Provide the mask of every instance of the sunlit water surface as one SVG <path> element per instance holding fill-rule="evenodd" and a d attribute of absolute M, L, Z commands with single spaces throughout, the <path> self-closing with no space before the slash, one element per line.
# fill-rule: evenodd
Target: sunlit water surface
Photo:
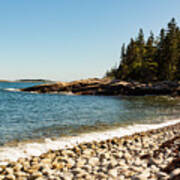
<path fill-rule="evenodd" d="M 14 141 L 18 141 L 34 139 L 39 139 L 47 137 L 75 136 L 80 133 L 103 130 L 109 128 L 113 128 L 137 123 L 142 124 L 160 123 L 168 120 L 175 119 L 180 117 L 180 101 L 177 99 L 169 97 L 158 97 L 154 96 L 136 97 L 122 97 L 124 96 L 117 97 L 95 96 L 78 96 L 55 94 L 35 94 L 23 92 L 13 91 L 15 89 L 27 87 L 38 84 L 36 83 L 16 83 L 0 82 L 0 145 Z"/>

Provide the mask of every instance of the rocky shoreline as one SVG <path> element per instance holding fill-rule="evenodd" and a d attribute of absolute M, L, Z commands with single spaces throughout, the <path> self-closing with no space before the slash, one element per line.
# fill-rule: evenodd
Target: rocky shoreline
<path fill-rule="evenodd" d="M 23 91 L 27 92 L 46 93 L 66 93 L 70 94 L 71 93 L 77 95 L 110 95 L 108 96 L 127 95 L 133 95 L 137 96 L 148 95 L 164 95 L 179 96 L 180 94 L 180 83 L 178 82 L 172 82 L 168 81 L 153 83 L 149 83 L 129 82 L 125 82 L 125 81 L 106 79 L 108 78 L 100 79 L 95 78 L 93 79 L 89 79 L 70 82 L 59 82 L 51 84 L 44 84 L 26 88 L 20 90 Z"/>
<path fill-rule="evenodd" d="M 9 180 L 18 179 L 40 179 L 68 179 L 66 180 L 75 179 L 117 179 L 121 180 L 125 179 L 134 180 L 142 180 L 149 179 L 153 180 L 158 179 L 174 179 L 172 180 L 180 179 L 180 123 L 177 124 L 145 132 L 138 133 L 128 136 L 99 141 L 95 141 L 86 143 L 85 142 L 70 148 L 58 150 L 52 150 L 39 156 L 35 156 L 28 158 L 21 158 L 16 162 L 11 162 L 6 165 L 0 165 L 0 179 L 5 179 Z"/>

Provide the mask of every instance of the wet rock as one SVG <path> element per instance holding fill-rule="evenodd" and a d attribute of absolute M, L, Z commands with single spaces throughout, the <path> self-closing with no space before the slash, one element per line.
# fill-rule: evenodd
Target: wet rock
<path fill-rule="evenodd" d="M 131 179 L 134 180 L 144 180 L 148 179 L 148 178 L 150 175 L 149 169 L 148 171 L 147 169 L 145 170 L 141 173 L 133 176 L 132 177 Z"/>
<path fill-rule="evenodd" d="M 87 149 L 83 151 L 83 155 L 86 157 L 91 157 L 94 153 L 91 149 Z"/>
<path fill-rule="evenodd" d="M 86 163 L 86 159 L 82 158 L 78 158 L 80 159 L 77 159 L 76 165 L 77 167 L 81 167 L 85 165 Z"/>
<path fill-rule="evenodd" d="M 52 168 L 53 169 L 59 169 L 59 170 L 64 168 L 65 167 L 65 163 L 63 162 L 59 162 L 55 161 L 54 163 L 53 161 Z"/>
<path fill-rule="evenodd" d="M 65 178 L 65 180 L 72 180 L 73 178 L 73 174 L 69 172 L 64 172 L 61 177 Z"/>
<path fill-rule="evenodd" d="M 135 166 L 130 168 L 132 169 L 132 170 L 138 173 L 139 171 L 139 173 L 143 171 L 143 168 L 138 166 L 139 167 Z"/>
<path fill-rule="evenodd" d="M 36 178 L 42 177 L 43 176 L 41 172 L 36 172 L 32 173 L 31 177 L 35 179 Z"/>
<path fill-rule="evenodd" d="M 19 171 L 20 172 L 16 172 L 15 175 L 17 178 L 17 179 L 29 177 L 27 176 L 29 175 L 23 172 Z"/>
<path fill-rule="evenodd" d="M 163 172 L 157 172 L 157 177 L 161 179 L 161 178 L 165 178 L 168 177 L 168 174 L 167 174 Z"/>
<path fill-rule="evenodd" d="M 75 162 L 72 158 L 69 158 L 67 161 L 66 167 L 67 166 L 69 168 L 73 168 L 71 167 L 75 166 L 76 163 Z"/>
<path fill-rule="evenodd" d="M 16 177 L 12 174 L 10 174 L 6 176 L 7 180 L 16 180 Z M 0 178 L 1 178 L 1 177 L 0 176 Z"/>
<path fill-rule="evenodd" d="M 44 180 L 44 177 L 36 177 L 38 178 L 34 178 L 37 180 Z M 55 179 L 54 178 L 54 180 L 55 180 Z"/>
<path fill-rule="evenodd" d="M 108 175 L 113 178 L 117 178 L 118 174 L 118 172 L 116 168 L 115 169 L 111 169 L 108 171 Z"/>
<path fill-rule="evenodd" d="M 96 173 L 95 176 L 96 179 L 107 179 L 107 175 L 101 172 L 100 173 Z"/>
<path fill-rule="evenodd" d="M 13 169 L 11 168 L 6 168 L 5 170 L 6 174 L 13 174 Z"/>
<path fill-rule="evenodd" d="M 173 177 L 179 176 L 180 178 L 180 168 L 176 168 L 178 169 L 175 169 L 171 172 L 170 177 L 171 178 L 175 178 Z"/>
<path fill-rule="evenodd" d="M 23 167 L 23 165 L 21 164 L 16 164 L 13 168 L 13 169 L 15 172 L 20 171 Z"/>
<path fill-rule="evenodd" d="M 5 176 L 4 175 L 0 175 L 0 180 L 4 180 L 5 178 Z"/>
<path fill-rule="evenodd" d="M 94 166 L 98 165 L 99 161 L 99 159 L 95 157 L 91 158 L 90 158 L 88 162 L 89 165 Z"/>
<path fill-rule="evenodd" d="M 86 172 L 82 169 L 77 167 L 78 168 L 76 168 L 71 171 L 74 176 L 78 176 L 79 175 L 80 176 L 84 173 Z"/>

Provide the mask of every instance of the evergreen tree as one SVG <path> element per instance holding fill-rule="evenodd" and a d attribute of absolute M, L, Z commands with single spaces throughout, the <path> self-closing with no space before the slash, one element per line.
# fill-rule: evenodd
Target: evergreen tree
<path fill-rule="evenodd" d="M 156 58 L 158 63 L 157 72 L 157 77 L 159 80 L 163 80 L 165 76 L 166 72 L 164 71 L 162 70 L 164 70 L 166 65 L 165 60 L 166 56 L 165 45 L 166 47 L 165 42 L 165 30 L 163 29 L 161 29 L 160 34 L 160 36 L 158 40 L 157 47 L 156 47 L 157 49 L 155 57 Z"/>
<path fill-rule="evenodd" d="M 150 35 L 147 41 L 146 46 L 146 52 L 144 58 L 143 77 L 144 75 L 145 80 L 148 80 L 153 81 L 157 79 L 157 68 L 158 64 L 155 57 L 156 51 L 156 47 L 154 47 L 154 35 L 151 31 L 150 34 Z"/>
<path fill-rule="evenodd" d="M 138 36 L 135 43 L 134 54 L 133 65 L 132 63 L 133 74 L 131 78 L 132 79 L 138 80 L 139 82 L 140 78 L 141 80 L 143 75 L 144 69 L 144 61 L 145 49 L 145 45 L 144 34 L 142 29 L 140 29 L 139 32 Z"/>
<path fill-rule="evenodd" d="M 135 40 L 131 38 L 130 42 L 126 47 L 123 43 L 121 50 L 121 60 L 118 68 L 112 68 L 110 72 L 107 73 L 107 75 L 116 78 L 124 80 L 149 81 L 175 80 L 180 80 L 180 30 L 176 23 L 174 17 L 168 24 L 167 30 L 161 29 L 159 37 L 156 40 L 152 32 L 145 42 L 143 30 L 140 29 L 137 37 Z"/>
<path fill-rule="evenodd" d="M 165 71 L 166 79 L 169 80 L 174 80 L 175 78 L 174 76 L 177 70 L 177 67 L 176 67 L 178 60 L 178 51 L 177 46 L 178 48 L 177 33 L 177 28 L 176 23 L 174 18 L 168 23 L 168 27 L 167 34 L 165 40 L 166 57 L 166 62 Z"/>
<path fill-rule="evenodd" d="M 177 49 L 178 53 L 177 64 L 177 70 L 175 74 L 176 79 L 180 80 L 180 30 L 178 27 L 177 32 L 178 45 Z"/>
<path fill-rule="evenodd" d="M 125 50 L 126 52 L 125 44 L 123 44 L 121 48 L 121 57 L 120 55 L 121 62 L 117 70 L 118 73 L 116 74 L 116 78 L 121 78 L 123 70 L 123 68 L 126 68 L 124 67 L 126 63 L 126 54 Z"/>

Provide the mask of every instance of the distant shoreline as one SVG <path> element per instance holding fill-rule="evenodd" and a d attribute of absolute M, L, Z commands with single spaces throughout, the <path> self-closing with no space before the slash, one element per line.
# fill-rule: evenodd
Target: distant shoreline
<path fill-rule="evenodd" d="M 53 82 L 54 84 L 55 81 L 43 79 L 20 79 L 18 80 L 0 80 L 0 82 L 4 82 L 15 83 L 19 83 L 17 82 L 23 83 L 27 83 L 25 82 L 30 83 L 34 83 L 38 82 L 47 83 L 52 83 Z"/>
<path fill-rule="evenodd" d="M 93 79 L 88 79 L 69 82 L 59 82 L 48 84 L 43 84 L 26 88 L 19 90 L 22 91 L 28 92 L 45 93 L 56 93 L 65 94 L 86 95 L 95 95 L 116 96 L 121 95 L 134 96 L 155 95 L 163 95 L 176 96 L 180 96 L 180 82 L 166 81 L 158 82 L 150 83 L 152 82 L 147 83 L 143 83 L 132 81 L 132 82 L 117 80 L 119 79 L 110 80 L 112 79 L 106 78 L 102 79 L 92 78 Z"/>

